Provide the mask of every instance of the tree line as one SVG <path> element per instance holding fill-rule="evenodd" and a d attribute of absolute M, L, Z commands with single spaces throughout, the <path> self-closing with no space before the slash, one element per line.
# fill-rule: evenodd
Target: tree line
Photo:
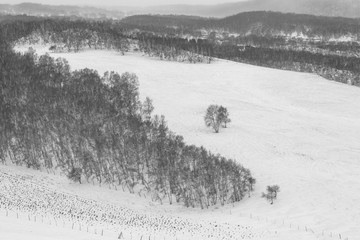
<path fill-rule="evenodd" d="M 332 80 L 359 85 L 360 80 L 359 57 L 348 54 L 359 48 L 357 43 L 348 44 L 340 43 L 336 44 L 316 43 L 308 43 L 297 40 L 287 40 L 281 37 L 262 36 L 254 34 L 246 36 L 227 36 L 220 42 L 210 34 L 207 40 L 191 34 L 190 38 L 181 37 L 180 31 L 184 29 L 172 29 L 176 32 L 169 31 L 163 28 L 150 25 L 138 26 L 116 21 L 97 21 L 73 20 L 66 18 L 27 18 L 21 17 L 20 20 L 14 20 L 12 16 L 9 20 L 4 19 L 1 23 L 1 30 L 7 38 L 13 42 L 28 42 L 33 43 L 39 41 L 39 38 L 49 43 L 58 43 L 52 46 L 52 51 L 79 51 L 85 48 L 102 49 L 114 49 L 123 53 L 129 50 L 131 44 L 137 44 L 139 50 L 150 56 L 154 56 L 165 60 L 189 62 L 203 62 L 210 63 L 215 57 L 265 66 L 296 71 L 313 72 Z M 178 17 L 175 21 L 192 21 L 197 18 L 187 20 L 187 17 Z M 152 31 L 142 29 L 151 27 Z M 159 16 L 153 16 L 156 20 Z M 305 50 L 303 46 L 308 46 Z M 340 49 L 341 53 L 337 53 Z"/>
<path fill-rule="evenodd" d="M 304 51 L 300 51 L 277 49 L 266 48 L 258 47 L 248 47 L 243 50 L 234 51 L 230 53 L 233 57 L 237 57 L 245 59 L 252 61 L 267 62 L 270 64 L 277 61 L 282 62 L 296 62 L 305 63 L 338 69 L 341 70 L 347 70 L 355 72 L 360 74 L 360 58 L 353 57 L 349 57 L 334 55 L 326 55 Z M 220 48 L 218 54 L 225 54 L 229 52 L 223 52 Z"/>
<path fill-rule="evenodd" d="M 128 73 L 120 74 L 113 72 L 108 72 L 101 76 L 96 71 L 89 69 L 72 71 L 65 59 L 53 59 L 48 55 L 38 56 L 31 52 L 23 54 L 12 52 L 11 42 L 5 40 L 8 36 L 0 30 L 0 113 L 0 158 L 3 163 L 9 160 L 16 164 L 36 169 L 45 168 L 58 168 L 67 174 L 71 179 L 116 184 L 133 193 L 142 190 L 150 192 L 154 200 L 162 201 L 166 198 L 170 203 L 179 202 L 190 208 L 198 206 L 205 208 L 212 205 L 238 202 L 252 190 L 251 171 L 234 161 L 212 153 L 204 148 L 186 144 L 182 137 L 169 131 L 164 116 L 152 116 L 153 106 L 149 97 L 141 103 L 138 90 L 139 84 L 136 75 Z"/>
<path fill-rule="evenodd" d="M 205 18 L 189 16 L 163 15 L 142 15 L 130 16 L 120 21 L 123 23 L 146 27 L 150 29 L 162 28 L 168 31 L 176 32 L 180 33 L 185 31 L 192 32 L 197 32 L 202 29 L 211 31 L 216 30 L 223 30 L 228 32 L 237 33 L 243 36 L 251 34 L 261 36 L 273 36 L 280 33 L 289 34 L 296 32 L 302 33 L 311 37 L 320 37 L 327 39 L 338 36 L 351 35 L 357 36 L 360 29 L 360 24 L 358 19 L 348 18 L 334 17 L 316 16 L 304 14 L 285 13 L 266 11 L 253 11 L 251 12 L 245 12 L 219 19 L 215 18 Z"/>
<path fill-rule="evenodd" d="M 193 39 L 195 38 L 188 39 L 164 35 L 160 36 L 154 34 L 144 33 L 138 33 L 135 38 L 138 42 L 139 50 L 150 56 L 155 56 L 164 59 L 174 61 L 195 63 L 200 62 L 211 63 L 213 59 L 213 48 L 211 44 L 207 41 L 202 39 Z"/>
<path fill-rule="evenodd" d="M 304 72 L 313 72 L 332 80 L 345 83 L 350 83 L 354 85 L 360 85 L 360 58 L 356 57 L 350 57 L 338 55 L 328 55 L 319 53 L 315 53 L 307 51 L 298 51 L 287 49 L 278 49 L 263 47 L 244 46 L 243 48 L 230 44 L 215 45 L 214 54 L 217 57 L 242 62 L 244 62 L 257 65 Z"/>
<path fill-rule="evenodd" d="M 156 34 L 144 31 L 137 32 L 134 28 L 119 22 L 110 20 L 106 21 L 98 21 L 72 20 L 68 18 L 63 18 L 59 19 L 55 18 L 44 19 L 40 18 L 21 18 L 17 21 L 6 21 L 2 23 L 2 29 L 5 35 L 15 44 L 34 44 L 43 43 L 52 45 L 50 50 L 55 52 L 72 51 L 77 52 L 87 48 L 90 49 L 109 49 L 118 51 L 122 53 L 129 51 L 131 43 L 138 46 L 137 49 L 150 56 L 154 56 L 163 60 L 167 60 L 193 63 L 200 62 L 210 63 L 212 60 L 212 46 L 207 40 L 191 38 L 189 39 L 167 34 Z"/>
<path fill-rule="evenodd" d="M 91 21 L 63 19 L 52 19 L 35 20 L 31 21 L 20 21 L 9 24 L 9 28 L 6 28 L 10 34 L 14 34 L 15 44 L 36 44 L 41 43 L 48 44 L 52 44 L 52 50 L 60 52 L 63 51 L 72 51 L 77 52 L 86 48 L 93 49 L 110 49 L 122 52 L 123 53 L 129 50 L 129 42 L 123 28 L 115 25 L 113 21 Z M 13 28 L 16 24 L 20 25 L 21 29 Z"/>
<path fill-rule="evenodd" d="M 226 59 L 264 66 L 296 71 L 313 72 L 331 80 L 356 85 L 360 85 L 359 60 L 359 45 L 357 41 L 360 24 L 356 19 L 321 17 L 300 14 L 286 14 L 260 11 L 239 14 L 221 19 L 210 19 L 186 16 L 160 15 L 150 15 L 133 16 L 123 19 L 121 23 L 133 28 L 138 28 L 146 32 L 152 32 L 158 35 L 183 36 L 191 36 L 195 38 L 202 38 L 211 44 L 213 57 Z M 356 39 L 351 42 L 330 42 L 330 38 L 340 38 L 344 36 L 350 36 Z M 302 33 L 311 39 L 288 38 L 294 33 Z"/>

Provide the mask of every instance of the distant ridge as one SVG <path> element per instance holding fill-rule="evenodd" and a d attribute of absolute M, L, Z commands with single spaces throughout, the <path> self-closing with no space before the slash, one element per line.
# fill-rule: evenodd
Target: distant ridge
<path fill-rule="evenodd" d="M 171 28 L 175 27 L 193 30 L 206 29 L 211 30 L 218 29 L 222 29 L 242 35 L 256 35 L 261 36 L 270 35 L 274 36 L 288 34 L 297 33 L 305 35 L 309 37 L 321 36 L 326 38 L 345 36 L 357 36 L 360 29 L 360 19 L 337 17 L 316 16 L 312 15 L 304 14 L 285 13 L 265 11 L 255 11 L 253 12 L 245 12 L 223 18 L 197 18 L 192 16 L 176 15 L 139 15 L 127 17 L 121 20 L 123 23 L 141 26 L 145 26 L 166 27 Z"/>
<path fill-rule="evenodd" d="M 129 8 L 127 11 L 127 15 L 145 14 L 180 14 L 193 15 L 205 17 L 224 17 L 236 14 L 241 12 L 254 11 L 277 11 L 285 13 L 295 13 L 308 14 L 322 16 L 360 18 L 360 0 L 249 0 L 247 1 L 243 1 L 232 3 L 227 3 L 215 5 L 167 5 L 138 8 Z"/>
<path fill-rule="evenodd" d="M 49 5 L 33 3 L 23 3 L 14 5 L 6 4 L 0 4 L 0 14 L 9 14 L 16 15 L 23 14 L 33 16 L 73 16 L 89 18 L 107 18 L 120 19 L 124 17 L 124 13 L 118 10 L 109 10 L 93 7 L 68 6 L 64 5 L 54 6 L 56 5 Z"/>
<path fill-rule="evenodd" d="M 99 7 L 85 7 L 58 5 L 60 6 L 32 3 L 23 3 L 14 5 L 6 4 L 0 4 L 0 13 L 4 14 L 23 14 L 35 16 L 77 16 L 89 18 L 111 18 L 120 19 L 126 16 L 145 14 L 163 14 L 190 15 L 204 17 L 210 17 L 221 18 L 237 14 L 242 12 L 255 11 L 275 11 L 285 13 L 293 13 L 335 17 L 360 18 L 360 0 L 249 0 L 230 3 L 226 3 L 214 5 L 188 5 L 184 4 L 168 5 L 131 7 L 117 6 L 107 7 L 103 6 Z"/>

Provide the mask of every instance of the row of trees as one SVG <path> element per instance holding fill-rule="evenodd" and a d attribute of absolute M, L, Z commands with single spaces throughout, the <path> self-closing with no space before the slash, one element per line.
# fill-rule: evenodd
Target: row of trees
<path fill-rule="evenodd" d="M 301 51 L 305 51 L 313 53 L 318 53 L 326 55 L 337 55 L 350 57 L 353 56 L 360 56 L 360 43 L 356 41 L 348 41 L 344 42 L 338 41 L 331 41 L 316 39 L 299 38 L 281 35 L 279 36 L 275 34 L 272 36 L 261 36 L 253 34 L 244 36 L 240 35 L 232 35 L 227 32 L 223 32 L 222 34 L 214 32 L 212 32 L 206 37 L 211 43 L 215 43 L 220 42 L 223 44 L 229 44 L 240 47 L 240 50 L 250 46 L 260 48 L 280 49 L 285 50 Z"/>
<path fill-rule="evenodd" d="M 358 44 L 350 44 L 339 43 L 334 45 L 324 42 L 311 44 L 311 49 L 301 50 L 301 46 L 308 45 L 298 40 L 288 40 L 276 36 L 276 31 L 267 36 L 254 32 L 250 35 L 243 36 L 241 35 L 235 38 L 229 36 L 219 41 L 206 40 L 196 37 L 197 33 L 192 30 L 192 22 L 199 22 L 200 26 L 211 20 L 194 18 L 167 16 L 159 19 L 171 19 L 176 22 L 186 22 L 185 27 L 172 32 L 167 28 L 160 26 L 153 26 L 151 31 L 147 30 L 136 31 L 136 28 L 146 27 L 127 23 L 135 20 L 131 18 L 124 22 L 108 21 L 103 22 L 65 19 L 22 18 L 18 21 L 4 21 L 1 25 L 1 30 L 7 38 L 13 42 L 37 42 L 41 40 L 47 43 L 54 43 L 53 51 L 79 51 L 85 48 L 103 49 L 101 48 L 115 49 L 123 53 L 129 50 L 130 44 L 128 39 L 136 39 L 139 44 L 139 50 L 149 55 L 169 60 L 195 62 L 211 62 L 212 57 L 216 57 L 278 68 L 284 65 L 286 69 L 297 70 L 292 66 L 299 63 L 303 71 L 309 71 L 309 64 L 318 74 L 325 69 L 329 69 L 328 73 L 336 70 L 338 77 L 333 75 L 329 78 L 348 83 L 346 76 L 351 75 L 351 81 L 357 83 L 360 73 L 358 56 L 350 56 L 347 54 L 359 48 Z M 284 17 L 297 20 L 297 16 L 268 13 L 265 17 L 273 20 Z M 231 25 L 233 21 L 244 18 L 248 14 L 242 14 L 219 21 L 223 24 Z M 260 12 L 249 14 L 251 20 L 260 17 L 265 13 Z M 182 34 L 185 30 L 189 30 L 190 38 L 184 38 Z M 343 24 L 350 28 L 356 26 L 351 22 Z M 152 16 L 148 22 L 154 21 L 160 17 Z M 141 16 L 142 20 L 138 24 L 149 18 L 148 16 Z M 324 20 L 309 18 L 315 22 Z M 347 71 L 346 75 L 339 71 Z M 335 52 L 342 51 L 340 55 Z M 249 24 L 247 19 L 244 24 Z M 236 46 L 240 44 L 243 48 Z"/>
<path fill-rule="evenodd" d="M 211 44 L 204 40 L 200 39 L 188 39 L 176 37 L 170 37 L 165 35 L 161 36 L 157 36 L 152 34 L 138 33 L 136 37 L 138 40 L 139 50 L 150 56 L 154 56 L 167 60 L 185 62 L 195 63 L 200 62 L 211 63 L 212 59 L 213 52 L 213 48 Z"/>
<path fill-rule="evenodd" d="M 91 24 L 83 21 L 71 21 L 74 23 L 68 26 L 69 22 L 64 20 L 59 23 L 65 22 L 66 28 L 61 27 L 59 28 L 55 25 L 59 22 L 53 21 L 45 22 L 43 27 L 40 23 L 37 28 L 35 27 L 32 33 L 21 38 L 16 41 L 17 44 L 37 44 L 41 43 L 46 44 L 52 44 L 51 50 L 57 52 L 70 51 L 78 52 L 86 48 L 91 49 L 109 49 L 118 51 L 124 54 L 124 53 L 128 51 L 130 47 L 130 43 L 122 28 L 115 30 L 111 28 L 112 24 L 111 22 L 104 24 L 100 24 L 95 22 Z"/>
<path fill-rule="evenodd" d="M 244 48 L 240 48 L 234 45 L 229 44 L 215 45 L 214 54 L 216 57 L 228 59 L 241 62 L 244 62 L 257 65 L 304 72 L 313 72 L 332 80 L 345 83 L 350 83 L 354 85 L 360 85 L 360 58 L 335 55 L 330 55 L 308 52 L 310 51 L 297 51 L 286 49 L 277 49 L 262 47 L 256 47 L 248 46 Z"/>
<path fill-rule="evenodd" d="M 200 30 L 213 30 L 218 31 L 220 30 L 238 34 L 242 36 L 246 36 L 250 34 L 261 36 L 271 36 L 283 34 L 290 35 L 294 33 L 301 33 L 312 38 L 320 37 L 326 41 L 334 37 L 340 37 L 346 35 L 350 35 L 358 38 L 359 26 L 359 22 L 357 19 L 345 18 L 339 18 L 288 13 L 256 11 L 245 12 L 219 19 L 213 18 L 205 18 L 189 16 L 163 15 L 140 15 L 127 17 L 121 22 L 147 28 L 143 28 L 156 32 L 158 28 L 173 33 L 187 33 L 196 34 Z"/>
<path fill-rule="evenodd" d="M 237 57 L 251 61 L 268 62 L 271 64 L 271 62 L 295 62 L 306 63 L 314 65 L 320 65 L 325 67 L 334 68 L 340 70 L 346 70 L 355 72 L 360 74 L 360 58 L 353 57 L 349 57 L 333 55 L 326 55 L 304 51 L 298 51 L 278 49 L 250 47 L 243 51 L 239 51 Z"/>
<path fill-rule="evenodd" d="M 359 23 L 351 19 L 343 19 L 293 14 L 285 14 L 269 12 L 252 12 L 244 13 L 221 19 L 211 19 L 182 16 L 132 16 L 123 20 L 129 27 L 138 28 L 143 31 L 156 33 L 158 35 L 184 36 L 188 35 L 197 38 L 206 38 L 213 48 L 211 56 L 226 59 L 264 66 L 296 71 L 313 72 L 332 80 L 355 85 L 360 85 L 359 52 L 358 35 Z M 354 42 L 328 42 L 332 38 L 340 38 L 345 36 L 351 37 Z M 299 38 L 289 39 L 294 33 L 303 34 L 314 41 Z"/>
<path fill-rule="evenodd" d="M 13 163 L 37 169 L 42 168 L 59 168 L 75 181 L 95 181 L 116 184 L 132 192 L 143 190 L 151 192 L 154 199 L 161 201 L 166 198 L 170 203 L 175 201 L 184 203 L 188 207 L 200 206 L 204 208 L 216 204 L 223 204 L 239 201 L 252 190 L 252 177 L 250 171 L 234 161 L 213 154 L 201 147 L 186 144 L 181 136 L 176 135 L 169 130 L 164 117 L 152 115 L 153 107 L 150 98 L 141 103 L 138 90 L 139 84 L 135 74 L 125 73 L 121 75 L 114 72 L 108 72 L 101 76 L 95 70 L 85 69 L 72 72 L 65 59 L 54 59 L 47 55 L 39 57 L 30 52 L 23 55 L 12 52 L 10 44 L 3 40 L 8 38 L 0 31 L 0 84 L 1 88 L 0 97 L 0 158 L 3 163 L 9 158 Z"/>
<path fill-rule="evenodd" d="M 213 54 L 213 47 L 208 41 L 193 38 L 189 39 L 166 34 L 156 34 L 145 31 L 138 32 L 126 24 L 113 21 L 90 21 L 65 19 L 54 19 L 30 18 L 12 22 L 4 22 L 2 25 L 3 30 L 10 40 L 15 44 L 34 44 L 43 43 L 52 45 L 51 50 L 55 52 L 70 51 L 78 52 L 86 48 L 95 49 L 110 49 L 119 51 L 123 53 L 129 51 L 131 43 L 131 39 L 138 43 L 138 49 L 146 54 L 166 60 L 188 62 L 194 63 L 199 62 L 211 63 Z"/>

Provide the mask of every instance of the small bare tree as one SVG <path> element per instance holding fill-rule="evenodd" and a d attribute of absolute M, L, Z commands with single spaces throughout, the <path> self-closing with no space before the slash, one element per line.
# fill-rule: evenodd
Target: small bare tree
<path fill-rule="evenodd" d="M 57 50 L 57 46 L 56 45 L 52 45 L 49 49 L 49 51 L 55 52 Z"/>
<path fill-rule="evenodd" d="M 252 177 L 249 177 L 248 180 L 248 184 L 249 192 L 248 190 L 249 198 L 251 193 L 254 189 L 253 186 L 255 185 L 256 181 L 256 179 Z"/>
<path fill-rule="evenodd" d="M 81 185 L 81 181 L 82 169 L 80 168 L 72 167 L 70 171 L 67 176 L 69 179 L 75 182 L 79 182 Z"/>
<path fill-rule="evenodd" d="M 206 114 L 204 118 L 206 126 L 209 127 L 213 128 L 216 133 L 218 133 L 221 125 L 223 124 L 223 127 L 227 128 L 227 123 L 231 122 L 230 117 L 229 119 L 229 114 L 226 108 L 222 106 L 214 105 L 210 105 L 207 110 Z"/>
<path fill-rule="evenodd" d="M 231 122 L 231 119 L 229 117 L 229 113 L 227 109 L 228 108 L 226 108 L 222 106 L 220 106 L 218 110 L 219 114 L 219 116 L 220 120 L 223 125 L 224 128 L 227 128 L 227 124 Z"/>
<path fill-rule="evenodd" d="M 207 110 L 204 118 L 206 126 L 214 129 L 215 133 L 218 133 L 221 123 L 222 123 L 219 114 L 219 108 L 221 108 L 217 105 L 210 105 Z"/>
<path fill-rule="evenodd" d="M 267 186 L 267 193 L 262 193 L 262 197 L 267 199 L 270 203 L 271 204 L 273 204 L 274 201 L 277 197 L 278 192 L 280 192 L 280 187 L 278 185 L 274 185 L 272 186 Z"/>
<path fill-rule="evenodd" d="M 141 111 L 143 118 L 144 121 L 149 122 L 151 119 L 151 115 L 154 109 L 153 102 L 149 97 L 146 97 L 145 101 L 144 102 L 141 107 L 142 107 Z"/>

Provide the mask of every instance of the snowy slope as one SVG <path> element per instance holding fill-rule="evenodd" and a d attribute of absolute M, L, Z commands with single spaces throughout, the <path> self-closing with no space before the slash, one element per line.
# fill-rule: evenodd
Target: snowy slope
<path fill-rule="evenodd" d="M 276 224 L 270 221 L 258 219 L 254 216 L 234 215 L 230 211 L 223 209 L 221 214 L 212 210 L 207 211 L 191 210 L 186 210 L 181 207 L 162 206 L 142 196 L 133 195 L 111 186 L 94 186 L 90 184 L 77 184 L 69 182 L 65 177 L 50 173 L 44 173 L 19 167 L 0 165 L 0 230 L 1 236 L 6 236 L 6 240 L 22 239 L 29 236 L 33 239 L 119 239 L 170 239 L 214 239 L 287 239 L 289 235 L 302 239 L 313 239 L 314 235 L 309 232 L 293 230 L 281 223 Z"/>
<path fill-rule="evenodd" d="M 73 230 L 70 228 L 58 227 L 54 225 L 50 225 L 50 222 L 44 223 L 38 223 L 34 222 L 34 219 L 28 220 L 28 216 L 24 216 L 20 215 L 18 219 L 16 213 L 9 214 L 6 218 L 6 212 L 1 212 L 0 219 L 0 229 L 1 239 L 8 240 L 21 240 L 25 239 L 32 240 L 63 240 L 67 239 L 86 240 L 94 240 L 99 239 L 99 235 L 94 233 L 81 232 L 77 230 Z M 103 236 L 102 239 L 105 240 L 115 239 L 117 238 Z"/>
<path fill-rule="evenodd" d="M 50 54 L 53 56 L 66 58 L 74 70 L 87 67 L 97 69 L 101 75 L 105 70 L 114 70 L 121 73 L 127 71 L 136 73 L 139 77 L 141 98 L 148 96 L 154 100 L 156 113 L 165 115 L 172 130 L 184 136 L 188 143 L 204 146 L 212 151 L 237 160 L 251 169 L 258 182 L 253 197 L 238 204 L 233 208 L 229 206 L 225 209 L 232 209 L 232 215 L 257 216 L 261 219 L 268 219 L 295 229 L 291 234 L 296 234 L 303 229 L 312 229 L 314 237 L 327 239 L 331 236 L 339 238 L 359 239 L 360 233 L 360 177 L 360 89 L 342 84 L 326 80 L 314 75 L 284 71 L 219 60 L 213 64 L 189 64 L 161 61 L 134 54 L 124 56 L 108 51 L 86 51 L 79 53 Z M 203 115 L 208 105 L 214 103 L 228 107 L 232 121 L 229 128 L 215 134 L 204 126 Z M 259 197 L 268 184 L 280 184 L 281 192 L 276 203 L 272 206 Z M 213 211 L 212 215 L 221 217 L 224 207 Z M 177 208 L 184 212 L 189 215 L 188 210 Z M 226 216 L 227 221 L 237 221 L 233 219 Z M 39 48 L 39 52 L 45 51 Z"/>

